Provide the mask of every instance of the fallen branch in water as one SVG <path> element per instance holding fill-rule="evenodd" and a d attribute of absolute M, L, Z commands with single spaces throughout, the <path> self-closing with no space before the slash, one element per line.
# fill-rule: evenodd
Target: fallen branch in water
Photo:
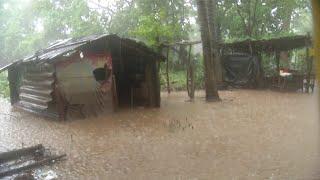
<path fill-rule="evenodd" d="M 0 170 L 0 178 L 7 176 L 8 176 L 12 175 L 17 174 L 23 171 L 30 170 L 36 168 L 40 166 L 46 165 L 50 163 L 54 163 L 54 162 L 62 159 L 67 156 L 65 155 L 67 154 L 62 154 L 64 155 L 56 156 L 48 157 L 48 158 L 38 161 L 28 165 L 12 169 L 7 170 L 2 172 Z"/>
<path fill-rule="evenodd" d="M 11 160 L 17 159 L 23 156 L 30 155 L 35 155 L 36 153 L 43 154 L 44 150 L 44 148 L 42 144 L 40 144 L 38 145 L 26 148 L 24 148 L 7 152 L 0 153 L 0 164 Z"/>

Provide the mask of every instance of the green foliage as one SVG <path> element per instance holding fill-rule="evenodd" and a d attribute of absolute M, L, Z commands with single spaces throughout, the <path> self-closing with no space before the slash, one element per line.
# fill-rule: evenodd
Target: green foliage
<path fill-rule="evenodd" d="M 282 33 L 295 32 L 295 28 L 297 28 L 297 24 L 301 24 L 304 19 L 296 20 L 304 13 L 309 19 L 311 17 L 310 8 L 310 2 L 306 0 L 235 0 L 225 1 L 227 0 L 218 0 L 218 14 L 223 14 L 223 16 L 218 16 L 218 23 L 225 39 L 235 39 L 240 38 L 244 39 L 251 38 L 255 38 L 259 39 L 265 37 L 266 35 L 270 36 L 277 36 Z M 305 26 L 310 26 L 310 24 L 305 24 Z"/>
<path fill-rule="evenodd" d="M 186 88 L 186 72 L 184 71 L 169 71 L 170 87 L 173 90 L 185 90 Z M 162 73 L 160 77 L 161 78 L 160 80 L 161 86 L 163 90 L 166 90 L 167 86 L 166 81 L 166 74 L 164 73 Z"/>
<path fill-rule="evenodd" d="M 170 85 L 171 89 L 180 91 L 181 90 L 186 90 L 187 87 L 186 82 L 186 70 L 183 69 L 179 70 L 174 69 L 176 68 L 171 68 L 170 70 L 169 68 L 169 73 Z M 203 64 L 202 57 L 198 56 L 196 56 L 194 60 L 195 66 L 195 88 L 198 89 L 203 89 L 204 87 L 204 79 Z M 162 89 L 162 90 L 166 90 L 167 86 L 166 74 L 165 69 L 165 64 L 163 64 L 161 68 L 160 75 L 160 82 Z"/>
<path fill-rule="evenodd" d="M 5 73 L 0 73 L 0 97 L 5 97 L 5 98 L 9 97 L 9 85 L 7 79 L 7 74 Z"/>
<path fill-rule="evenodd" d="M 302 74 L 302 73 L 306 73 L 307 71 L 306 55 L 306 51 L 303 49 L 301 50 L 297 50 L 292 52 L 292 59 L 290 63 L 290 68 L 295 70 Z"/>
<path fill-rule="evenodd" d="M 152 47 L 158 48 L 163 42 L 170 43 L 183 40 L 187 40 L 190 30 L 190 23 L 184 20 L 189 17 L 189 9 L 185 7 L 186 0 L 165 1 L 149 0 L 137 0 L 134 7 L 128 7 L 126 13 L 131 16 L 127 16 L 126 18 L 131 19 L 135 19 L 136 24 L 132 25 L 128 31 L 128 35 L 142 40 Z"/>
<path fill-rule="evenodd" d="M 277 75 L 276 69 L 277 69 L 275 57 L 274 55 L 269 55 L 263 54 L 262 57 L 262 65 L 265 77 L 266 76 L 273 76 Z"/>

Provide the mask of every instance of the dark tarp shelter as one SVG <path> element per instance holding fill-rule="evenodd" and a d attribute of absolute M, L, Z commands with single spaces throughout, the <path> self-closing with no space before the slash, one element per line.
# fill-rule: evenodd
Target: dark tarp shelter
<path fill-rule="evenodd" d="M 235 86 L 239 86 L 252 87 L 257 85 L 258 77 L 257 79 L 259 72 L 260 74 L 260 64 L 258 59 L 256 56 L 252 56 L 247 54 L 231 54 L 233 55 L 229 55 L 222 57 L 222 65 L 225 72 L 224 75 L 224 80 L 228 85 Z"/>
<path fill-rule="evenodd" d="M 248 59 L 257 59 L 253 61 L 257 64 L 258 65 L 254 66 L 260 69 L 260 73 L 256 74 L 257 76 L 259 86 L 270 84 L 269 81 L 270 78 L 264 77 L 261 60 L 261 55 L 264 53 L 269 54 L 274 53 L 276 56 L 276 70 L 278 74 L 276 77 L 272 77 L 271 79 L 280 79 L 276 82 L 280 82 L 281 79 L 280 74 L 280 56 L 280 52 L 306 48 L 308 53 L 308 49 L 312 46 L 312 38 L 308 35 L 297 35 L 293 36 L 289 36 L 277 38 L 254 40 L 249 39 L 230 43 L 223 43 L 219 44 L 219 48 L 221 49 L 223 57 L 227 57 L 228 65 L 223 64 L 224 68 L 227 73 L 225 78 L 228 83 L 231 83 L 231 80 L 236 81 L 234 85 L 243 84 L 241 80 L 233 78 L 235 76 L 235 72 L 231 72 L 231 69 L 236 69 L 243 65 L 242 71 L 243 69 L 242 75 L 238 74 L 237 75 L 243 76 L 246 70 L 248 75 L 246 79 L 250 79 L 254 73 L 249 73 L 251 68 L 254 63 L 252 64 L 248 63 Z M 293 75 L 298 77 L 293 79 L 298 79 L 299 82 L 293 82 L 296 84 L 301 84 L 300 82 L 304 77 L 299 76 L 306 76 L 308 83 L 310 80 L 312 68 L 312 61 L 309 56 L 307 52 L 306 62 L 307 66 L 309 67 L 306 75 Z M 283 88 L 285 86 L 278 83 L 277 85 L 271 85 L 274 86 Z M 239 53 L 245 54 L 249 54 L 245 59 L 243 55 L 239 56 Z M 245 62 L 241 63 L 244 59 Z M 246 68 L 243 67 L 247 64 Z M 231 63 L 235 63 L 231 66 Z"/>

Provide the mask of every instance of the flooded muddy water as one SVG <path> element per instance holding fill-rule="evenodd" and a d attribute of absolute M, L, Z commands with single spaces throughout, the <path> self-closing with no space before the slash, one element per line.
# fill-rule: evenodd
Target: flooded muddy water
<path fill-rule="evenodd" d="M 38 144 L 42 144 L 58 152 L 67 154 L 67 160 L 53 166 L 53 170 L 59 175 L 59 179 L 320 179 L 319 123 L 316 113 L 316 96 L 294 93 L 283 93 L 268 91 L 236 90 L 220 92 L 223 102 L 205 103 L 202 92 L 198 92 L 195 102 L 187 102 L 186 93 L 182 92 L 162 95 L 162 107 L 158 109 L 149 109 L 139 108 L 122 110 L 118 113 L 105 115 L 99 117 L 62 122 L 45 119 L 12 109 L 8 103 L 0 99 L 0 151 Z"/>

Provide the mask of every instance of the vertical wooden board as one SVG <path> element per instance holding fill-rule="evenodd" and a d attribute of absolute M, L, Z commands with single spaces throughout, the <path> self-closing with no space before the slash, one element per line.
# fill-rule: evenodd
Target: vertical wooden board
<path fill-rule="evenodd" d="M 19 74 L 19 70 L 18 66 L 13 66 L 8 69 L 8 76 L 10 92 L 10 101 L 12 105 L 19 101 L 19 80 L 20 76 Z"/>
<path fill-rule="evenodd" d="M 145 73 L 146 77 L 146 81 L 148 89 L 148 98 L 149 106 L 152 107 L 153 107 L 155 103 L 154 99 L 155 100 L 154 96 L 153 85 L 152 68 L 151 63 L 148 63 L 146 66 Z"/>
<path fill-rule="evenodd" d="M 149 106 L 152 107 L 160 107 L 161 100 L 160 93 L 160 81 L 158 68 L 159 68 L 155 60 L 147 64 L 146 69 L 145 76 L 146 74 L 146 82 L 148 89 L 148 96 Z"/>
<path fill-rule="evenodd" d="M 159 65 L 155 62 L 157 61 L 153 62 L 153 69 L 154 85 L 155 101 L 155 106 L 153 107 L 160 107 L 161 101 L 161 89 L 160 84 L 159 69 Z"/>

